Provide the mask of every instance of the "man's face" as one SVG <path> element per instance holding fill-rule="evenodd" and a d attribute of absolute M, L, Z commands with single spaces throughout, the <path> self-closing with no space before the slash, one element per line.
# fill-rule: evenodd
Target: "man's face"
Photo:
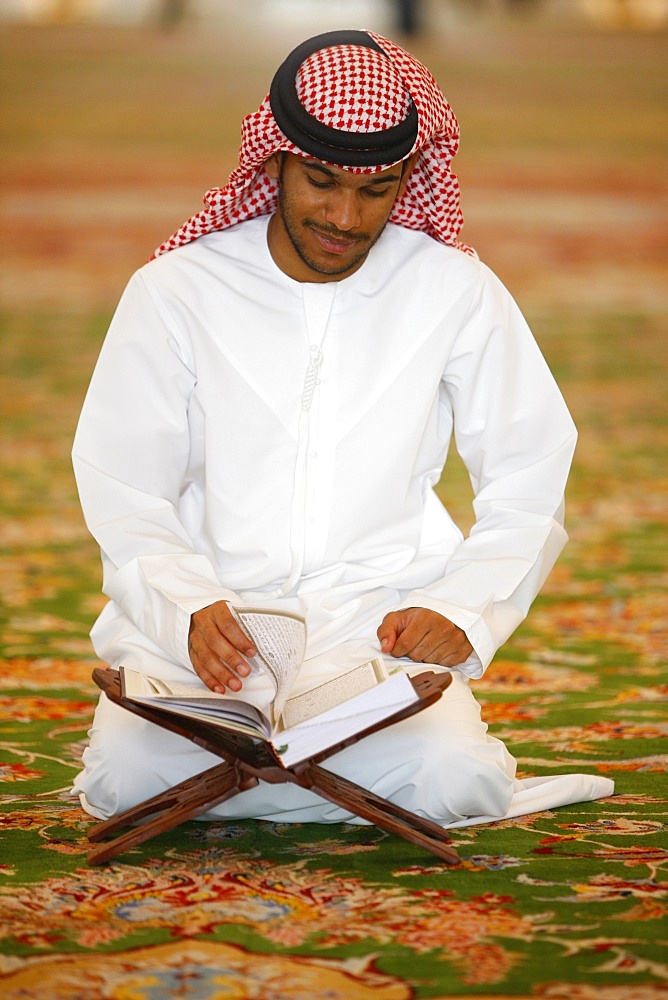
<path fill-rule="evenodd" d="M 374 174 L 357 174 L 311 159 L 287 153 L 274 155 L 265 165 L 268 174 L 279 181 L 279 208 L 270 221 L 268 243 L 275 262 L 287 275 L 300 282 L 323 282 L 341 279 L 353 273 L 362 265 L 372 247 L 382 233 L 396 199 L 403 193 L 412 165 L 410 160 L 403 172 L 401 164 Z"/>

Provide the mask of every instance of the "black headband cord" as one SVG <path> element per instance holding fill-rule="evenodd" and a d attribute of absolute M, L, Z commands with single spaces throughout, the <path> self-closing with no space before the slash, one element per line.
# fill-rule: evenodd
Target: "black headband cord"
<path fill-rule="evenodd" d="M 313 157 L 343 166 L 377 166 L 399 162 L 409 154 L 414 146 L 418 130 L 418 115 L 413 101 L 405 120 L 385 130 L 370 133 L 352 132 L 333 128 L 324 124 L 306 111 L 299 99 L 296 89 L 297 73 L 304 61 L 317 50 L 340 45 L 360 45 L 385 54 L 373 38 L 364 31 L 344 30 L 326 32 L 305 41 L 292 51 L 278 69 L 272 81 L 269 97 L 272 113 L 281 131 L 302 151 Z"/>

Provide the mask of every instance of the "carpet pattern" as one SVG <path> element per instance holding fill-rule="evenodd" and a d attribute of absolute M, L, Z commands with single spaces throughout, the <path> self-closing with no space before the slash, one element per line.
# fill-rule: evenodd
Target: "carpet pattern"
<path fill-rule="evenodd" d="M 58 35 L 12 32 L 4 51 L 17 114 L 10 118 L 11 151 L 5 167 L 12 192 L 27 184 L 32 197 L 15 203 L 17 257 L 7 273 L 31 281 L 35 296 L 11 297 L 0 319 L 0 445 L 0 995 L 7 1000 L 36 996 L 50 1000 L 215 1000 L 300 1000 L 529 997 L 538 1000 L 656 1000 L 667 995 L 666 919 L 666 575 L 665 293 L 658 292 L 658 222 L 638 228 L 638 216 L 616 216 L 615 262 L 633 276 L 632 289 L 613 279 L 597 285 L 610 245 L 569 236 L 562 216 L 544 231 L 536 271 L 513 270 L 514 248 L 492 212 L 484 227 L 488 254 L 527 302 L 529 318 L 582 431 L 568 498 L 569 545 L 529 616 L 475 689 L 492 732 L 506 742 L 519 761 L 520 777 L 583 771 L 615 778 L 614 797 L 452 833 L 462 862 L 457 869 L 373 827 L 190 822 L 96 869 L 86 866 L 88 818 L 69 795 L 95 702 L 88 628 L 100 608 L 98 556 L 81 520 L 68 458 L 73 428 L 91 370 L 123 272 L 174 227 L 161 217 L 153 232 L 102 228 L 57 216 L 58 198 L 39 199 L 44 177 L 30 171 L 34 153 L 69 100 L 80 112 L 77 125 L 50 147 L 50 182 L 65 190 L 68 156 L 74 184 L 82 181 L 85 143 L 93 149 L 92 177 L 106 142 L 117 151 L 102 185 L 127 185 L 126 167 L 154 201 L 168 179 L 165 157 L 153 159 L 151 187 L 133 150 L 157 138 L 137 133 L 127 147 L 94 112 L 106 72 L 125 111 L 132 108 L 140 73 L 150 73 L 148 87 L 195 87 L 203 116 L 206 73 L 219 73 L 218 50 L 201 40 L 138 43 L 122 33 Z M 555 57 L 572 61 L 560 87 L 573 87 L 593 61 L 610 94 L 637 89 L 656 126 L 660 52 L 656 40 L 598 43 L 533 34 L 524 47 L 513 37 L 502 54 L 484 39 L 471 105 L 501 99 L 537 101 L 529 131 L 539 130 Z M 582 177 L 597 189 L 609 178 L 610 198 L 624 198 L 626 137 L 598 129 L 604 86 L 582 128 Z M 656 215 L 666 183 L 652 144 L 634 124 L 647 204 Z M 471 520 L 466 478 L 455 462 L 440 490 L 463 524 Z M 442 67 L 465 95 L 472 52 Z M 517 182 L 536 192 L 552 182 L 540 149 L 533 179 L 526 173 Z M 509 200 L 516 161 L 493 142 L 491 155 L 514 168 L 498 180 Z M 51 74 L 40 118 L 30 97 L 45 65 Z M 54 212 L 51 250 L 31 212 Z M 174 95 L 169 109 L 183 128 L 190 104 Z M 105 270 L 94 249 L 114 246 Z M 489 130 L 473 116 L 471 130 L 490 140 Z M 54 294 L 53 274 L 61 274 L 60 301 Z M 516 76 L 502 75 L 511 55 Z"/>
<path fill-rule="evenodd" d="M 452 834 L 463 861 L 457 870 L 372 827 L 193 822 L 98 869 L 85 864 L 87 819 L 66 791 L 79 759 L 91 705 L 87 663 L 60 659 L 14 661 L 13 689 L 4 684 L 3 707 L 12 721 L 3 728 L 1 909 L 4 997 L 28 996 L 32 985 L 49 982 L 49 997 L 78 997 L 74 984 L 85 978 L 87 997 L 218 996 L 221 982 L 232 997 L 394 997 L 497 994 L 557 997 L 622 997 L 632 983 L 635 997 L 653 997 L 666 971 L 655 938 L 665 907 L 665 886 L 660 877 L 666 854 L 660 835 L 666 804 L 656 777 L 663 768 L 656 742 L 660 733 L 658 666 L 646 661 L 641 685 L 614 681 L 597 653 L 547 652 L 536 634 L 525 642 L 527 658 L 498 662 L 492 679 L 478 686 L 488 720 L 519 756 L 523 775 L 579 769 L 615 776 L 619 793 L 604 802 L 575 806 Z M 575 610 L 570 604 L 563 613 L 577 629 Z"/>
<path fill-rule="evenodd" d="M 81 526 L 68 469 L 50 457 L 74 405 L 62 391 L 64 346 L 54 351 L 43 320 L 27 326 L 4 354 L 5 372 L 31 365 L 32 370 L 7 390 L 15 448 L 3 474 L 3 646 L 1 763 L 0 960 L 3 996 L 19 998 L 48 982 L 48 997 L 371 997 L 520 996 L 613 999 L 661 996 L 668 972 L 660 945 L 666 900 L 665 791 L 665 625 L 658 539 L 663 514 L 653 472 L 631 494 L 621 482 L 591 509 L 585 469 L 575 468 L 570 507 L 573 541 L 530 616 L 475 689 L 493 733 L 506 741 L 519 760 L 520 776 L 586 771 L 614 777 L 617 794 L 608 799 L 452 833 L 463 863 L 456 869 L 373 827 L 191 822 L 97 869 L 86 866 L 88 819 L 67 791 L 79 764 L 95 697 L 86 629 L 96 606 L 97 555 Z M 50 430 L 24 432 L 43 418 L 27 411 L 35 382 L 52 398 Z M 84 317 L 69 330 L 84 351 L 99 329 Z M 567 335 L 555 328 L 554 341 L 568 354 Z M 647 425 L 647 445 L 660 446 Z M 619 338 L 629 332 L 617 322 Z"/>

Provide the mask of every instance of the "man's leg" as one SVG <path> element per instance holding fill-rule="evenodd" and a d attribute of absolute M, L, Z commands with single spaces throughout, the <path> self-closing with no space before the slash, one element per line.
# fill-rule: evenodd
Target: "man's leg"
<path fill-rule="evenodd" d="M 327 760 L 323 766 L 415 813 L 446 824 L 477 816 L 502 816 L 507 811 L 514 791 L 515 763 L 501 742 L 489 737 L 477 704 L 466 683 L 455 672 L 452 683 L 437 703 L 412 717 L 372 735 Z M 94 721 L 89 748 L 84 752 L 84 769 L 76 780 L 74 792 L 80 795 L 83 807 L 99 820 L 108 818 L 215 764 L 219 759 L 186 740 L 141 719 L 101 697 Z M 354 815 L 293 784 L 261 785 L 239 794 L 208 813 L 207 818 L 261 818 L 284 822 L 334 822 L 354 820 Z"/>

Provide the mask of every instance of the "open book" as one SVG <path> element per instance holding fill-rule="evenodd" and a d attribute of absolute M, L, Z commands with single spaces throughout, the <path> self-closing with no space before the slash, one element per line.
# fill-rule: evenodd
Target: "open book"
<path fill-rule="evenodd" d="M 303 617 L 294 613 L 256 608 L 233 608 L 231 612 L 257 648 L 257 655 L 249 660 L 251 675 L 243 680 L 242 692 L 221 694 L 212 691 L 197 679 L 196 683 L 185 685 L 166 681 L 121 668 L 122 694 L 136 703 L 148 703 L 184 718 L 200 719 L 223 728 L 243 733 L 266 743 L 275 759 L 285 767 L 289 767 L 365 730 L 420 699 L 409 678 L 400 668 L 390 673 L 381 658 L 373 658 L 313 687 L 293 693 L 306 646 L 306 626 Z"/>

